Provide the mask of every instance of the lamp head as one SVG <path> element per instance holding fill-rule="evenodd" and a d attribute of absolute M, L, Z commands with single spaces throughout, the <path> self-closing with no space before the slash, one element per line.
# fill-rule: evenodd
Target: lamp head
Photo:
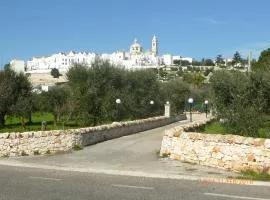
<path fill-rule="evenodd" d="M 116 99 L 116 103 L 119 104 L 121 103 L 121 99 Z"/>
<path fill-rule="evenodd" d="M 192 104 L 194 100 L 192 99 L 194 98 L 189 98 L 188 101 L 188 103 Z"/>

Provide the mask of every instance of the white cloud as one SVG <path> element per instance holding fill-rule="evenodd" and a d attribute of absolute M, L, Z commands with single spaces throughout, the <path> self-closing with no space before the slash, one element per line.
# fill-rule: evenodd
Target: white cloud
<path fill-rule="evenodd" d="M 204 23 L 209 23 L 207 24 L 217 25 L 226 24 L 227 22 L 226 21 L 222 21 L 218 20 L 208 17 L 199 17 L 201 18 L 197 18 L 194 20 Z"/>

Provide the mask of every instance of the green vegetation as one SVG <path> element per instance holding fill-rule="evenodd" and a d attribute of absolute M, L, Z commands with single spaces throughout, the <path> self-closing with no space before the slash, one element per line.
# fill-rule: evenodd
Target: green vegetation
<path fill-rule="evenodd" d="M 236 178 L 241 179 L 258 180 L 256 181 L 270 181 L 270 174 L 265 171 L 259 172 L 258 172 L 251 170 L 244 170 L 246 171 L 241 171 L 241 176 L 237 176 Z"/>
<path fill-rule="evenodd" d="M 50 149 L 49 151 L 48 149 L 45 153 L 46 155 L 50 155 L 51 153 Z"/>
<path fill-rule="evenodd" d="M 164 154 L 160 155 L 160 150 L 157 150 L 156 152 L 156 156 L 159 158 L 167 158 L 171 155 L 167 153 L 162 153 Z"/>
<path fill-rule="evenodd" d="M 167 153 L 163 153 L 163 154 L 159 156 L 162 158 L 167 158 L 171 155 Z"/>
<path fill-rule="evenodd" d="M 188 73 L 184 74 L 183 79 L 186 82 L 190 84 L 192 84 L 198 87 L 201 87 L 203 84 L 205 80 L 205 77 L 199 72 L 191 72 L 193 73 Z"/>
<path fill-rule="evenodd" d="M 217 66 L 221 67 L 225 67 L 225 64 L 224 59 L 220 53 L 219 56 L 218 54 L 215 61 L 217 65 Z"/>
<path fill-rule="evenodd" d="M 160 86 L 155 74 L 152 70 L 127 71 L 121 68 L 117 68 L 106 62 L 100 61 L 96 61 L 91 68 L 80 65 L 76 65 L 68 71 L 67 76 L 69 81 L 68 86 L 70 89 L 70 102 L 68 102 L 68 106 L 65 110 L 67 115 L 73 116 L 81 125 L 92 125 L 94 126 L 106 122 L 119 120 L 144 118 L 159 115 L 163 112 L 163 104 L 164 100 L 160 91 Z M 115 99 L 120 99 L 121 103 L 117 104 Z M 154 105 L 150 105 L 151 100 L 154 101 Z"/>
<path fill-rule="evenodd" d="M 239 134 L 234 131 L 231 127 L 226 124 L 221 123 L 216 121 L 213 121 L 213 122 L 206 124 L 202 131 L 207 134 L 232 134 L 248 136 L 248 134 Z M 262 126 L 259 130 L 257 135 L 255 135 L 255 137 L 262 138 L 270 138 L 270 125 L 269 120 L 265 119 L 263 122 Z"/>
<path fill-rule="evenodd" d="M 46 130 L 53 130 L 67 128 L 65 129 L 71 128 L 75 128 L 82 127 L 78 125 L 76 121 L 70 121 L 64 125 L 64 128 L 62 123 L 58 123 L 55 125 L 53 121 L 54 119 L 53 115 L 50 113 L 43 112 L 45 113 L 37 112 L 36 112 L 32 114 L 32 122 L 30 123 L 26 123 L 24 127 L 21 126 L 19 117 L 13 116 L 6 116 L 6 125 L 2 127 L 0 127 L 0 133 L 7 132 L 16 132 L 35 131 L 40 131 L 41 129 L 41 124 L 44 120 L 47 123 Z"/>
<path fill-rule="evenodd" d="M 83 149 L 81 145 L 76 144 L 76 145 L 73 146 L 73 150 L 75 151 L 79 151 Z"/>
<path fill-rule="evenodd" d="M 34 155 L 40 155 L 40 153 L 37 149 L 35 152 L 34 150 Z"/>
<path fill-rule="evenodd" d="M 54 68 L 51 70 L 51 75 L 55 78 L 59 78 L 60 75 L 61 77 L 61 75 L 58 69 Z"/>
<path fill-rule="evenodd" d="M 28 118 L 33 108 L 31 103 L 32 97 L 31 91 L 32 87 L 26 76 L 22 73 L 18 74 L 11 70 L 9 65 L 5 65 L 5 69 L 0 72 L 0 98 L 1 96 L 0 103 L 0 127 L 5 125 L 5 121 L 6 115 L 11 114 L 20 117 L 20 122 L 22 127 L 26 126 L 25 125 L 25 118 Z"/>
<path fill-rule="evenodd" d="M 228 134 L 228 133 L 224 126 L 220 123 L 215 121 L 216 122 L 212 122 L 208 124 L 207 123 L 204 129 L 204 133 L 211 134 Z"/>
<path fill-rule="evenodd" d="M 216 110 L 216 115 L 218 119 L 226 119 L 226 123 L 224 124 L 231 133 L 254 137 L 258 136 L 258 133 L 264 122 L 263 116 L 269 114 L 270 92 L 269 94 L 270 82 L 270 74 L 258 72 L 259 73 L 242 73 L 238 71 L 228 71 L 222 70 L 214 73 L 210 80 L 210 83 L 212 87 L 213 95 L 213 99 L 212 101 Z"/>
<path fill-rule="evenodd" d="M 28 154 L 24 151 L 22 151 L 21 154 L 21 156 L 28 156 Z"/>
<path fill-rule="evenodd" d="M 173 68 L 166 67 L 155 69 L 130 71 L 101 60 L 96 60 L 91 67 L 76 64 L 70 68 L 66 75 L 69 82 L 62 85 L 56 85 L 54 89 L 39 94 L 32 92 L 32 87 L 27 77 L 23 74 L 18 74 L 11 70 L 9 65 L 6 65 L 4 70 L 0 70 L 0 132 L 18 132 L 34 130 L 41 130 L 41 123 L 45 122 L 43 128 L 47 130 L 94 126 L 115 121 L 121 121 L 145 118 L 159 115 L 163 115 L 165 102 L 169 101 L 171 105 L 171 112 L 176 115 L 188 109 L 187 99 L 191 96 L 194 100 L 192 109 L 204 112 L 204 100 L 209 100 L 209 107 L 213 112 L 217 119 L 224 119 L 225 123 L 221 124 L 215 122 L 205 127 L 207 133 L 226 133 L 237 134 L 245 136 L 269 138 L 270 130 L 270 80 L 270 49 L 262 52 L 258 62 L 253 61 L 252 72 L 243 72 L 236 70 L 220 70 L 214 71 L 212 59 L 204 59 L 191 63 L 178 60 Z M 242 59 L 240 53 L 236 51 L 231 65 L 239 66 L 247 63 Z M 222 55 L 217 55 L 215 62 L 221 68 L 226 68 Z M 55 69 L 51 72 L 57 77 L 59 73 Z M 207 69 L 197 66 L 209 66 Z M 120 99 L 121 103 L 116 103 L 116 99 Z"/>
<path fill-rule="evenodd" d="M 255 71 L 264 72 L 268 72 L 269 74 L 270 66 L 270 48 L 269 48 L 266 50 L 262 51 L 260 56 L 257 62 L 255 61 L 252 62 L 252 70 Z"/>
<path fill-rule="evenodd" d="M 6 154 L 2 155 L 2 157 L 7 158 L 9 157 L 9 154 Z"/>
<path fill-rule="evenodd" d="M 42 121 L 46 121 L 48 122 L 53 121 L 53 115 L 51 113 L 45 112 L 34 112 L 32 115 L 32 123 L 41 123 Z M 8 116 L 10 115 L 6 116 L 6 125 L 19 124 L 20 122 L 20 121 L 19 117 L 13 116 Z"/>

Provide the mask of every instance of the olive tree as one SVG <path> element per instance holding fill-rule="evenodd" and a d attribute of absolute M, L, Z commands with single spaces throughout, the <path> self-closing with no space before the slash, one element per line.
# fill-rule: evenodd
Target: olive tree
<path fill-rule="evenodd" d="M 229 132 L 245 135 L 256 136 L 262 123 L 262 118 L 266 101 L 264 97 L 264 92 L 265 90 L 260 77 L 255 74 L 248 74 L 237 71 L 216 71 L 213 75 L 210 80 L 213 91 L 213 100 L 216 110 L 216 114 L 218 118 L 222 118 L 227 120 L 227 128 Z"/>
<path fill-rule="evenodd" d="M 10 69 L 9 65 L 6 65 L 4 69 L 5 70 L 0 71 L 0 126 L 4 126 L 5 124 L 5 116 L 8 114 L 14 114 L 20 116 L 22 125 L 24 126 L 24 120 L 25 116 L 31 112 L 31 92 L 32 88 L 31 84 L 26 76 L 22 73 L 17 73 L 14 71 Z"/>

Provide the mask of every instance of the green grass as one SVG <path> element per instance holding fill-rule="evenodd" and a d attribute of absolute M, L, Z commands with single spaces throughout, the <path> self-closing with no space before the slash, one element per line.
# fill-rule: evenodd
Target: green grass
<path fill-rule="evenodd" d="M 17 117 L 6 116 L 6 123 L 4 127 L 0 127 L 0 133 L 9 132 L 18 132 L 33 131 L 37 131 L 41 130 L 41 122 L 46 120 L 47 124 L 46 130 L 56 130 L 65 129 L 76 128 L 81 127 L 74 121 L 70 121 L 64 124 L 64 127 L 62 123 L 59 123 L 55 125 L 57 126 L 54 125 L 53 120 L 54 118 L 52 114 L 50 113 L 43 113 L 37 112 L 32 114 L 32 124 L 26 124 L 25 128 L 22 127 L 20 123 L 20 119 Z"/>
<path fill-rule="evenodd" d="M 266 172 L 258 172 L 251 170 L 244 170 L 246 171 L 241 171 L 241 176 L 237 176 L 236 178 L 241 179 L 247 179 L 261 181 L 270 181 L 270 174 Z"/>
<path fill-rule="evenodd" d="M 73 146 L 73 150 L 75 151 L 79 151 L 83 149 L 81 145 L 76 144 L 76 145 Z"/>
<path fill-rule="evenodd" d="M 160 155 L 160 150 L 157 150 L 156 152 L 156 156 L 159 158 L 167 158 L 171 155 L 167 153 L 162 153 L 164 154 Z"/>
<path fill-rule="evenodd" d="M 21 127 L 21 124 L 13 124 L 5 125 L 4 127 L 0 128 L 0 133 L 11 132 L 18 132 L 35 131 L 40 131 L 41 129 L 41 122 L 37 122 L 30 125 L 26 125 L 25 128 Z M 66 129 L 77 128 L 82 127 L 72 123 L 68 123 L 63 126 L 62 124 L 58 124 L 55 126 L 54 127 L 52 120 L 51 122 L 47 122 L 47 125 L 46 130 L 61 130 Z"/>
<path fill-rule="evenodd" d="M 266 115 L 262 118 L 264 118 L 263 126 L 259 129 L 258 136 L 258 137 L 265 138 L 270 138 L 270 116 L 268 115 Z"/>
<path fill-rule="evenodd" d="M 207 124 L 206 125 L 204 129 L 204 133 L 211 134 L 227 134 L 225 127 L 220 123 L 215 121 L 216 122 L 214 122 Z"/>
<path fill-rule="evenodd" d="M 27 123 L 27 119 L 25 119 L 26 121 L 26 126 L 24 127 L 21 126 L 20 118 L 19 117 L 9 116 L 6 117 L 6 121 L 5 126 L 1 127 L 0 128 L 0 133 L 11 132 L 19 132 L 36 131 L 40 131 L 41 129 L 41 125 L 42 121 L 46 121 L 47 123 L 46 130 L 55 130 L 72 129 L 84 127 L 88 126 L 87 125 L 79 119 L 75 120 L 70 120 L 64 123 L 57 123 L 55 127 L 54 123 L 53 120 L 54 120 L 54 116 L 50 113 L 41 112 L 37 112 L 32 114 L 32 122 L 31 124 Z M 114 121 L 109 120 L 105 120 L 96 125 L 110 124 Z M 126 119 L 121 119 L 122 122 L 134 120 L 136 119 L 128 118 L 124 118 Z"/>
<path fill-rule="evenodd" d="M 42 112 L 37 112 L 32 114 L 32 121 L 34 124 L 37 123 L 41 123 L 43 121 L 53 121 L 54 118 L 52 114 L 50 113 L 45 113 L 47 112 L 41 113 Z M 20 118 L 18 117 L 11 116 L 7 116 L 6 119 L 6 125 L 20 124 Z"/>
<path fill-rule="evenodd" d="M 229 128 L 224 126 L 224 125 L 216 121 L 206 124 L 203 130 L 204 133 L 209 134 L 233 134 L 233 132 L 229 130 Z M 260 128 L 258 133 L 256 137 L 261 138 L 270 138 L 270 117 L 269 119 L 264 121 L 263 124 L 264 125 Z"/>

